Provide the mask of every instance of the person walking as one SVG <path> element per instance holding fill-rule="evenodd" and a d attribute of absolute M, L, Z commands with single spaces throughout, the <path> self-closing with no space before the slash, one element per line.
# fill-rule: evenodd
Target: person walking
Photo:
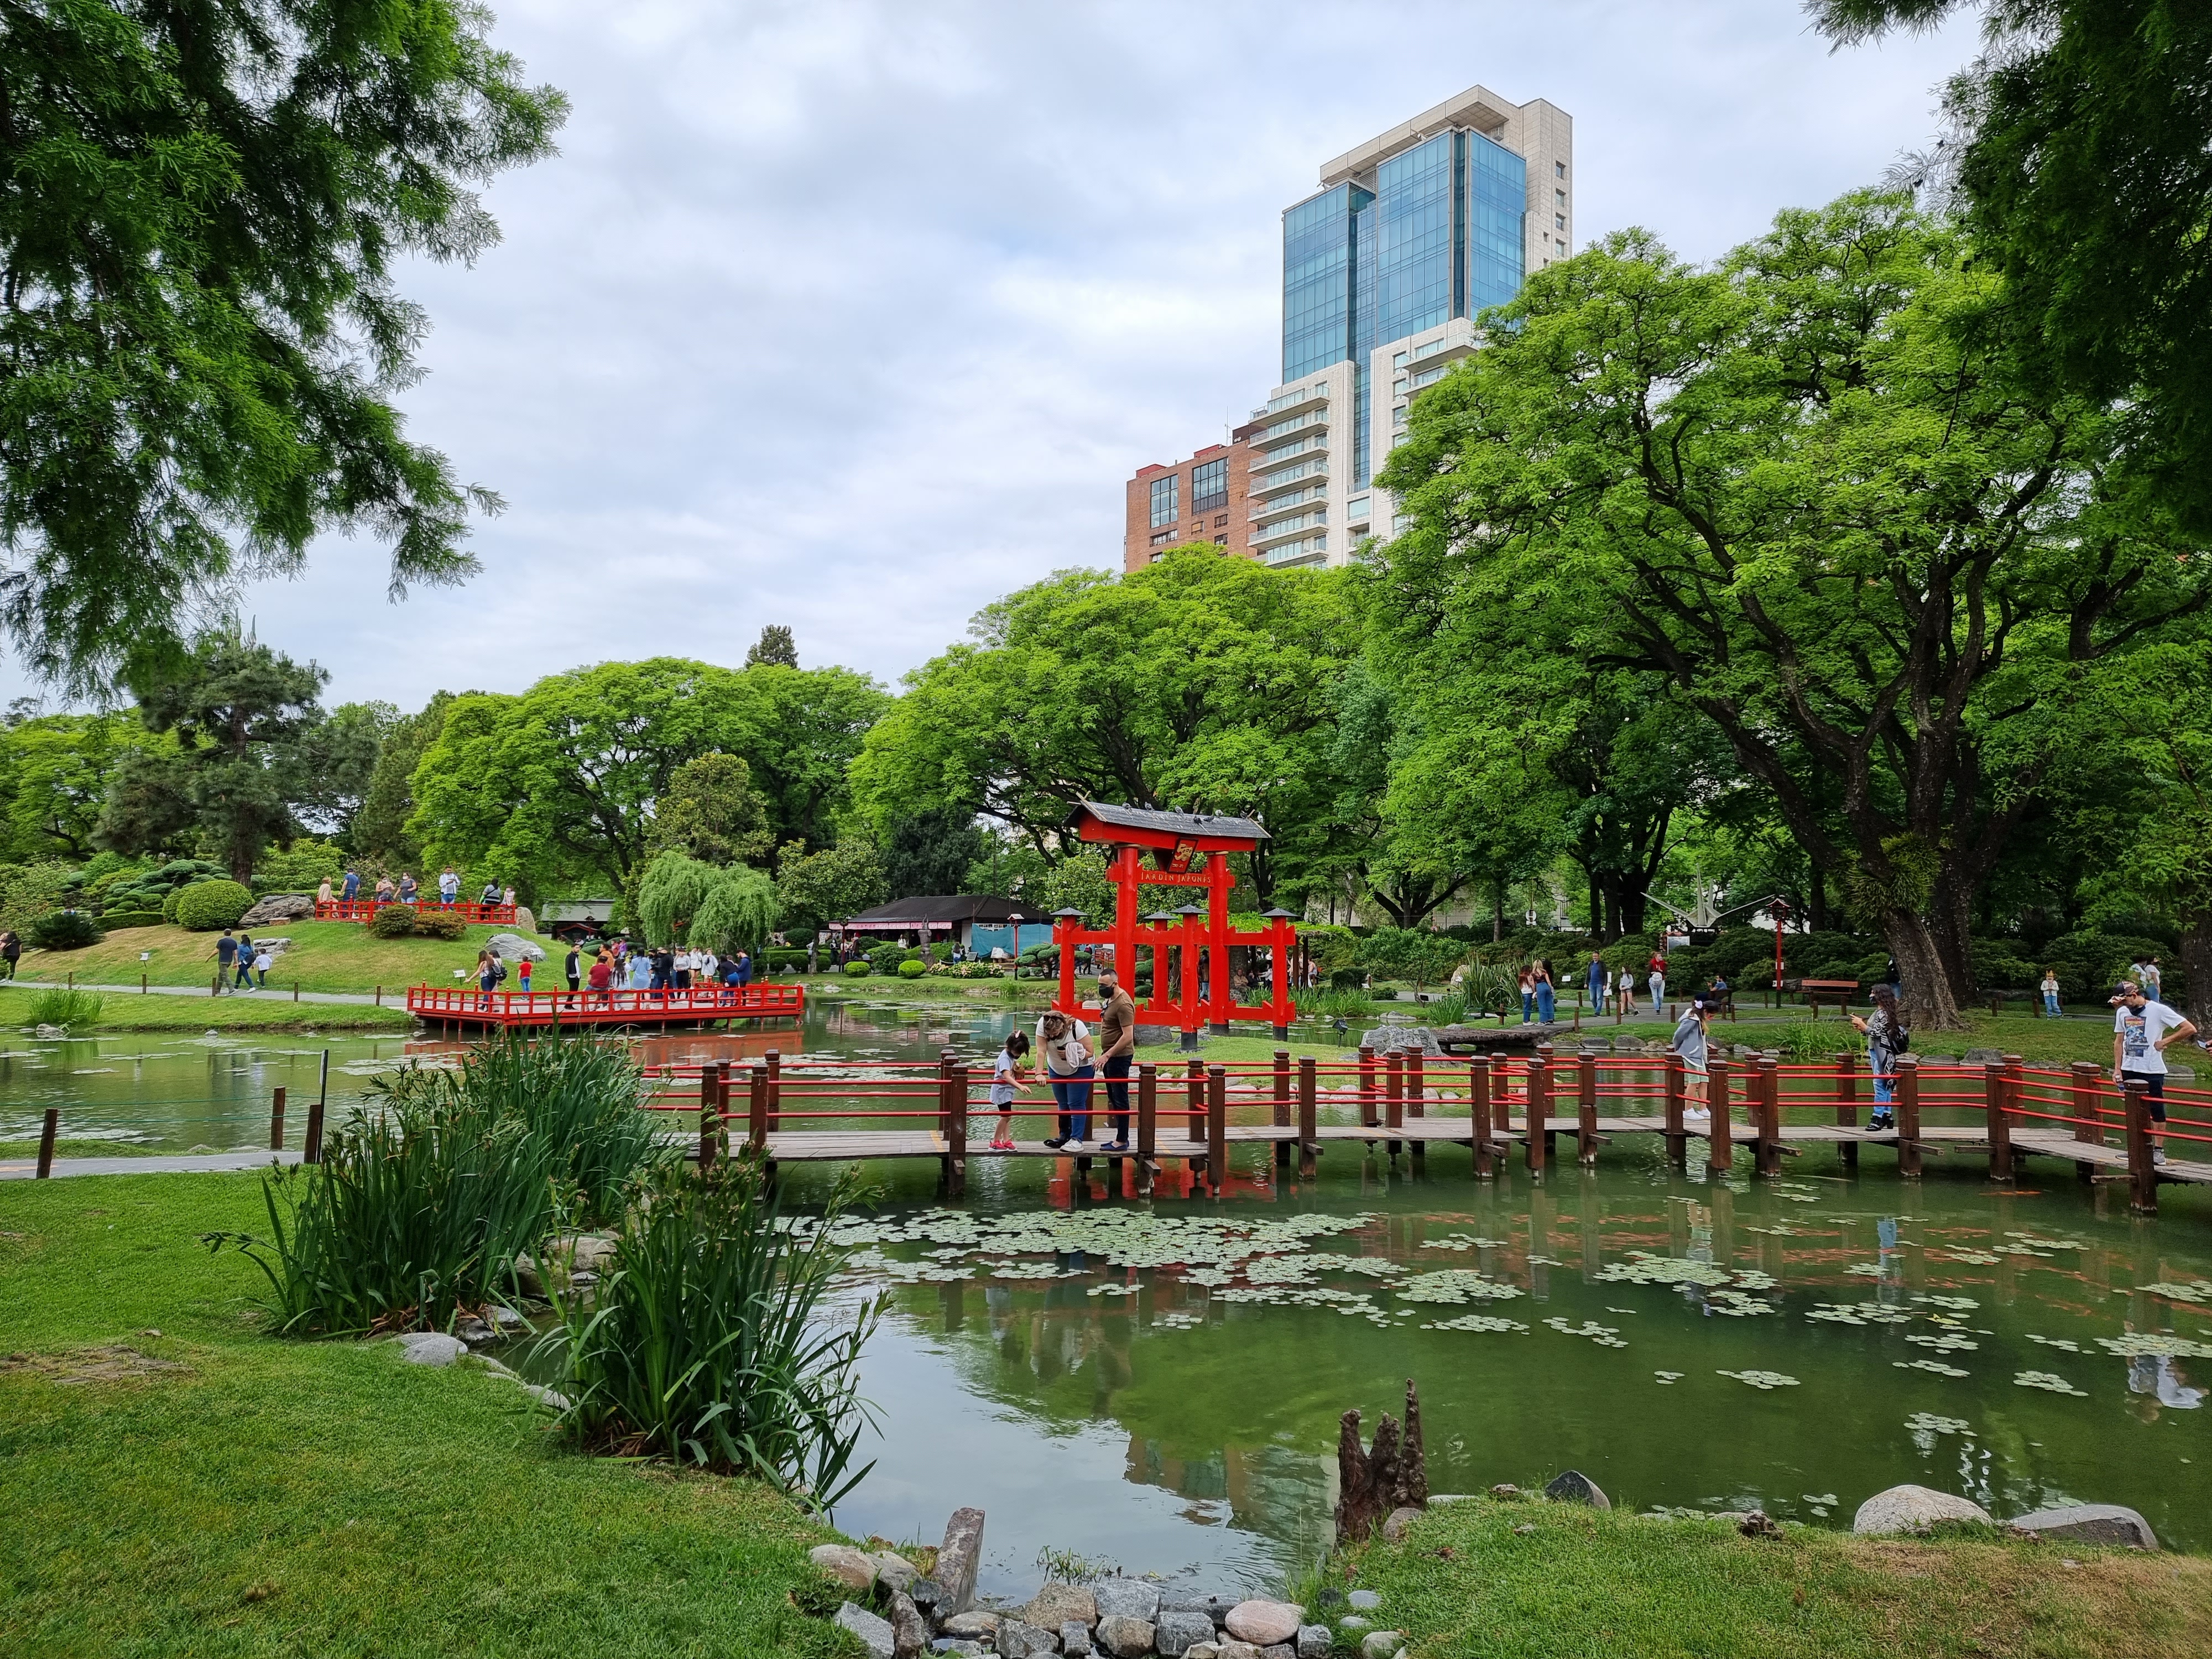
<path fill-rule="evenodd" d="M 273 963 L 273 955 L 264 942 L 257 951 L 254 956 L 252 965 L 260 988 L 267 988 L 268 982 L 267 975 Z"/>
<path fill-rule="evenodd" d="M 1116 970 L 1109 966 L 1103 971 L 1098 981 L 1099 1022 L 1098 1056 L 1115 1137 L 1103 1149 L 1112 1152 L 1129 1150 L 1129 1079 L 1135 1046 L 1136 1012 L 1133 999 L 1119 984 Z"/>
<path fill-rule="evenodd" d="M 479 951 L 477 975 L 480 988 L 480 1007 L 488 1010 L 491 1007 L 491 996 L 499 981 L 501 971 L 499 958 L 488 947 Z"/>
<path fill-rule="evenodd" d="M 228 988 L 239 951 L 239 942 L 227 927 L 222 932 L 215 946 L 218 962 L 216 984 L 218 990 Z"/>
<path fill-rule="evenodd" d="M 1651 1000 L 1653 1014 L 1656 1018 L 1662 1016 L 1666 982 L 1666 962 L 1663 955 L 1656 951 L 1650 960 L 1647 983 Z"/>
<path fill-rule="evenodd" d="M 1624 1017 L 1634 1012 L 1634 976 L 1632 969 L 1625 966 L 1619 971 L 1615 984 L 1617 1012 Z"/>
<path fill-rule="evenodd" d="M 461 881 L 456 872 L 448 865 L 438 878 L 438 889 L 442 907 L 451 908 L 456 903 Z"/>
<path fill-rule="evenodd" d="M 252 988 L 252 967 L 255 954 L 254 942 L 249 935 L 241 932 L 237 942 L 235 961 L 237 986 Z"/>
<path fill-rule="evenodd" d="M 2055 1018 L 2061 1017 L 2060 985 L 2053 968 L 2046 967 L 2039 987 L 2042 995 L 2045 1018 Z"/>
<path fill-rule="evenodd" d="M 2148 1000 L 2155 1002 L 2162 1002 L 2162 976 L 2159 957 L 2154 954 L 2146 958 L 2139 981 Z"/>
<path fill-rule="evenodd" d="M 989 1101 L 1000 1114 L 990 1146 L 990 1150 L 1012 1151 L 1016 1145 L 1012 1133 L 1012 1110 L 1027 1076 L 1023 1062 L 1031 1048 L 1027 1036 L 1018 1030 L 1010 1033 L 994 1060 Z"/>
<path fill-rule="evenodd" d="M 1893 1100 L 1897 1056 L 1908 1049 L 1910 1040 L 1893 990 L 1887 984 L 1875 986 L 1872 991 L 1873 1012 L 1867 1018 L 1849 1014 L 1853 1028 L 1868 1039 L 1869 1066 L 1873 1076 L 1875 1108 L 1869 1120 L 1869 1127 L 1881 1131 L 1894 1127 Z"/>
<path fill-rule="evenodd" d="M 1593 1018 L 1605 1012 L 1609 975 L 1600 954 L 1593 951 L 1585 971 L 1590 1006 Z"/>
<path fill-rule="evenodd" d="M 1056 1150 L 1071 1144 L 1079 1148 L 1088 1136 L 1088 1109 L 1095 1068 L 1088 1043 L 1089 1028 L 1082 1022 L 1056 1010 L 1048 1012 L 1037 1024 L 1037 1047 L 1042 1056 L 1046 1075 L 1059 1106 L 1056 1134 L 1045 1139 L 1046 1146 Z"/>
<path fill-rule="evenodd" d="M 2170 1042 L 2192 1038 L 2197 1028 L 2181 1013 L 2160 1001 L 2151 999 L 2139 982 L 2127 981 L 2118 986 L 2113 1048 L 2113 1081 L 2124 1089 L 2130 1084 L 2140 1083 L 2146 1091 L 2150 1115 L 2154 1125 L 2153 1159 L 2154 1165 L 2166 1163 L 2162 1129 L 2167 1117 L 2163 1098 L 2168 1069 L 2164 1053 Z"/>
<path fill-rule="evenodd" d="M 516 975 L 520 991 L 526 996 L 531 994 L 533 969 L 533 960 L 526 954 L 519 958 L 516 969 Z"/>
<path fill-rule="evenodd" d="M 751 984 L 753 971 L 753 962 L 748 950 L 741 947 L 736 959 L 737 984 L 742 988 Z"/>
<path fill-rule="evenodd" d="M 1531 968 L 1524 964 L 1518 971 L 1517 987 L 1522 1006 L 1522 1024 L 1532 1023 L 1534 1002 L 1534 976 Z"/>
<path fill-rule="evenodd" d="M 1708 1027 L 1713 1010 L 1704 998 L 1694 998 L 1677 1024 L 1668 1043 L 1668 1051 L 1682 1057 L 1685 1071 L 1685 1121 L 1709 1121 L 1707 1088 L 1710 1057 Z"/>
<path fill-rule="evenodd" d="M 314 896 L 315 903 L 319 910 L 331 904 L 333 901 L 334 891 L 331 879 L 326 876 L 320 881 Z"/>
<path fill-rule="evenodd" d="M 580 989 L 582 969 L 580 949 L 572 941 L 565 956 L 563 967 L 568 989 L 573 997 Z"/>
<path fill-rule="evenodd" d="M 1534 964 L 1534 972 L 1537 1018 L 1540 1024 L 1548 1027 L 1553 1024 L 1556 1009 L 1556 992 L 1548 959 L 1539 958 Z"/>
<path fill-rule="evenodd" d="M 357 898 L 361 883 L 360 874 L 356 869 L 349 868 L 344 873 L 342 891 L 342 896 L 346 902 L 352 902 Z"/>
<path fill-rule="evenodd" d="M 12 928 L 0 933 L 0 981 L 9 981 L 15 978 L 22 947 L 20 937 Z"/>

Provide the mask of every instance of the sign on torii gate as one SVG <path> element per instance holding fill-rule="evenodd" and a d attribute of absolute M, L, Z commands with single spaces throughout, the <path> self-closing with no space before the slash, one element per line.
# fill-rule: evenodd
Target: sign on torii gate
<path fill-rule="evenodd" d="M 1192 1047 L 1201 1020 L 1217 1033 L 1227 1033 L 1235 1019 L 1266 1021 L 1278 1040 L 1286 1039 L 1296 1009 L 1290 994 L 1289 959 L 1295 936 L 1291 913 L 1279 908 L 1266 913 L 1269 928 L 1257 933 L 1230 927 L 1229 896 L 1234 884 L 1227 854 L 1251 851 L 1269 835 L 1250 819 L 1079 803 L 1072 826 L 1079 840 L 1116 847 L 1108 873 L 1116 890 L 1116 917 L 1108 930 L 1085 929 L 1080 912 L 1070 909 L 1054 913 L 1054 940 L 1059 948 L 1060 987 L 1055 1008 L 1086 1018 L 1099 1010 L 1078 1000 L 1074 984 L 1074 945 L 1110 944 L 1125 986 L 1134 997 L 1139 950 L 1152 951 L 1152 995 L 1138 1005 L 1140 1024 L 1174 1026 Z M 1266 948 L 1272 953 L 1272 996 L 1257 1006 L 1238 1006 L 1231 993 L 1228 951 L 1234 946 Z M 1139 887 L 1148 884 L 1206 889 L 1207 905 L 1139 916 Z"/>

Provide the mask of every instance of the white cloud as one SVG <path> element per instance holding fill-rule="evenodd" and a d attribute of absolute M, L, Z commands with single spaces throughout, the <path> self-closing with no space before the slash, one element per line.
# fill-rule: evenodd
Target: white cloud
<path fill-rule="evenodd" d="M 843 662 L 890 680 L 960 635 L 979 605 L 1057 567 L 1118 564 L 1125 477 L 1212 441 L 1277 379 L 1280 209 L 1313 190 L 1319 162 L 1476 81 L 1515 98 L 1547 97 L 1576 118 L 1581 237 L 1638 222 L 1700 258 L 1758 232 L 1779 206 L 1816 203 L 1869 179 L 1930 127 L 1931 87 L 1972 51 L 1966 29 L 1833 55 L 1789 0 L 1528 6 L 1480 3 L 1243 5 L 945 3 L 602 4 L 532 0 L 504 6 L 495 38 L 574 100 L 562 157 L 497 181 L 488 195 L 507 237 L 472 270 L 424 265 L 407 279 L 434 319 L 423 382 L 404 396 L 413 432 L 512 503 L 473 538 L 486 568 L 471 585 L 386 606 L 380 549 L 331 538 L 299 581 L 258 586 L 245 600 L 264 637 L 333 670 L 332 698 L 382 697 L 413 708 L 439 687 L 511 690 L 577 663 L 672 651 L 734 664 L 766 622 L 791 623 L 806 663 Z"/>

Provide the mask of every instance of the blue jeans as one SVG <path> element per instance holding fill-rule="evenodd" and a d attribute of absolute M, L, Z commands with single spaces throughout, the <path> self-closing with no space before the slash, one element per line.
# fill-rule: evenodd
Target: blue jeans
<path fill-rule="evenodd" d="M 1522 1024 L 1529 1024 L 1533 1017 L 1534 993 L 1529 991 L 1523 991 L 1522 994 Z"/>
<path fill-rule="evenodd" d="M 1553 1023 L 1555 1009 L 1555 998 L 1553 988 L 1548 981 L 1537 986 L 1535 992 L 1538 1018 L 1540 1023 L 1547 1025 Z"/>
<path fill-rule="evenodd" d="M 2060 1013 L 2060 1006 L 2058 994 L 2055 992 L 2045 992 L 2044 999 L 2045 1014 L 2051 1017 L 2057 1017 Z"/>
<path fill-rule="evenodd" d="M 1088 1138 L 1088 1109 L 1096 1071 L 1088 1064 L 1068 1078 L 1053 1077 L 1050 1083 L 1060 1109 L 1057 1131 L 1062 1139 L 1085 1139 Z"/>

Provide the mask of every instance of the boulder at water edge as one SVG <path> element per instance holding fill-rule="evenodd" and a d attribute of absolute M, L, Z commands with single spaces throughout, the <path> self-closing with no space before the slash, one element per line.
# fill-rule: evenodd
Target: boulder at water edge
<path fill-rule="evenodd" d="M 1256 1646 L 1265 1646 L 1291 1640 L 1297 1632 L 1304 1610 L 1299 1605 L 1267 1599 L 1251 1599 L 1236 1604 L 1224 1617 L 1224 1627 L 1232 1637 Z"/>
<path fill-rule="evenodd" d="M 920 1577 L 919 1571 L 903 1558 L 890 1551 L 879 1551 L 872 1554 L 879 1581 L 894 1591 L 906 1592 Z"/>
<path fill-rule="evenodd" d="M 996 1634 L 996 1651 L 1007 1659 L 1030 1659 L 1030 1656 L 1053 1654 L 1057 1652 L 1057 1638 L 1052 1631 L 1015 1619 L 1002 1619 Z"/>
<path fill-rule="evenodd" d="M 949 1519 L 936 1561 L 934 1576 L 943 1592 L 939 1607 L 945 1613 L 957 1613 L 969 1607 L 973 1601 L 985 1521 L 984 1510 L 964 1507 L 955 1510 Z"/>
<path fill-rule="evenodd" d="M 2100 1546 L 2156 1550 L 2161 1547 L 2148 1520 L 2131 1508 L 2111 1504 L 2081 1504 L 2040 1510 L 2013 1519 L 2009 1526 L 2047 1538 Z"/>
<path fill-rule="evenodd" d="M 1295 1659 L 1328 1659 L 1333 1646 L 1332 1632 L 1326 1625 L 1304 1625 L 1300 1626 L 1295 1638 Z"/>
<path fill-rule="evenodd" d="M 890 1615 L 896 1659 L 916 1659 L 928 1650 L 931 1641 L 929 1627 L 912 1599 L 902 1592 L 891 1596 Z"/>
<path fill-rule="evenodd" d="M 1150 1622 L 1160 1608 L 1161 1596 L 1158 1586 L 1142 1580 L 1109 1577 L 1091 1587 L 1101 1623 L 1109 1617 L 1121 1616 Z"/>
<path fill-rule="evenodd" d="M 1556 1477 L 1544 1487 L 1544 1495 L 1553 1501 L 1582 1504 L 1601 1510 L 1609 1510 L 1612 1507 L 1608 1498 L 1596 1484 L 1580 1471 L 1571 1469 Z"/>
<path fill-rule="evenodd" d="M 410 1333 L 397 1338 L 407 1364 L 441 1367 L 453 1364 L 467 1352 L 466 1345 L 454 1336 L 441 1333 Z"/>
<path fill-rule="evenodd" d="M 1892 1487 L 1867 1499 L 1856 1512 L 1852 1531 L 1861 1534 L 1893 1534 L 1920 1530 L 1942 1521 L 1963 1521 L 1990 1523 L 1992 1518 L 1979 1506 L 1963 1498 L 1915 1485 L 1906 1484 Z"/>
<path fill-rule="evenodd" d="M 1195 1644 L 1212 1642 L 1216 1630 L 1212 1621 L 1206 1613 L 1191 1611 L 1163 1611 L 1155 1625 L 1154 1643 L 1158 1652 L 1174 1659 Z"/>
<path fill-rule="evenodd" d="M 1020 1619 L 1029 1624 L 1055 1631 L 1065 1622 L 1079 1622 L 1087 1626 L 1096 1623 L 1099 1613 L 1095 1596 L 1091 1589 L 1060 1583 L 1047 1583 L 1019 1613 Z"/>
<path fill-rule="evenodd" d="M 1150 1620 L 1126 1614 L 1108 1612 L 1100 1620 L 1094 1635 L 1095 1646 L 1115 1659 L 1139 1659 L 1152 1652 L 1156 1629 Z"/>
<path fill-rule="evenodd" d="M 1079 1619 L 1062 1621 L 1059 1627 L 1060 1650 L 1063 1655 L 1090 1656 L 1092 1652 L 1091 1626 Z"/>
<path fill-rule="evenodd" d="M 848 1545 L 830 1544 L 816 1547 L 810 1553 L 811 1562 L 829 1577 L 853 1589 L 867 1591 L 876 1581 L 878 1570 L 877 1560 L 867 1553 Z"/>
<path fill-rule="evenodd" d="M 940 1632 L 945 1637 L 959 1639 L 993 1640 L 1001 1620 L 998 1613 L 986 1610 L 969 1609 L 953 1613 L 942 1619 L 939 1624 Z"/>
<path fill-rule="evenodd" d="M 851 1632 L 866 1646 L 872 1659 L 896 1659 L 896 1646 L 893 1631 L 889 1622 L 848 1601 L 841 1607 L 833 1621 L 837 1626 Z"/>

